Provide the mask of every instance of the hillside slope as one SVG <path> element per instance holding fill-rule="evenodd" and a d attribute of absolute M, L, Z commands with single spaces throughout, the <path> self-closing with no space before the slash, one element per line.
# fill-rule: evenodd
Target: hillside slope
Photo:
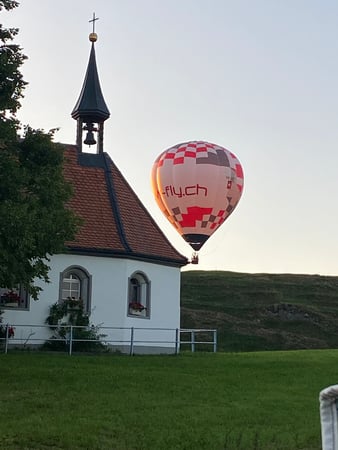
<path fill-rule="evenodd" d="M 234 351 L 338 348 L 338 277 L 314 275 L 274 274 L 251 274 L 220 271 L 188 271 L 182 273 L 181 298 L 181 328 L 217 328 L 218 334 L 219 350 Z"/>

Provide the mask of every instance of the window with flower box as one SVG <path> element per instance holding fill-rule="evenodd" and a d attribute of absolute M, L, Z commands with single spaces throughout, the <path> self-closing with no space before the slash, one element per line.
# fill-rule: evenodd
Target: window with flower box
<path fill-rule="evenodd" d="M 59 301 L 61 302 L 68 299 L 72 299 L 76 302 L 82 302 L 84 309 L 87 313 L 90 313 L 91 307 L 91 276 L 84 268 L 77 266 L 71 266 L 66 269 L 60 274 L 60 288 Z"/>
<path fill-rule="evenodd" d="M 150 318 L 150 282 L 148 278 L 144 273 L 140 272 L 134 272 L 129 279 L 128 288 L 128 316 L 144 318 Z"/>
<path fill-rule="evenodd" d="M 14 308 L 21 309 L 29 309 L 29 295 L 21 285 L 14 288 L 0 288 L 0 308 L 16 309 Z"/>

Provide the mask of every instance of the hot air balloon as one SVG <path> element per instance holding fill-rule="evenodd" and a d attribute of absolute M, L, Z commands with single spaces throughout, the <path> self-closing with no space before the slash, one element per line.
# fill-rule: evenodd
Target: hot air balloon
<path fill-rule="evenodd" d="M 192 141 L 178 144 L 162 152 L 153 164 L 152 173 L 152 187 L 155 199 L 163 213 L 189 245 L 197 252 L 214 232 L 218 229 L 234 210 L 240 199 L 243 189 L 244 180 L 242 167 L 236 156 L 228 150 L 216 144 L 200 141 Z"/>

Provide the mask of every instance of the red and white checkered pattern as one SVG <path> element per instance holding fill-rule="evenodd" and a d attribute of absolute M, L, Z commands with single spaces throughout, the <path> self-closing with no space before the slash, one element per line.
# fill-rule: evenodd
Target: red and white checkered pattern
<path fill-rule="evenodd" d="M 212 235 L 234 210 L 242 194 L 244 182 L 243 169 L 237 157 L 230 151 L 218 145 L 202 141 L 193 141 L 176 145 L 161 153 L 154 163 L 152 173 L 152 185 L 156 200 L 161 210 L 181 235 L 192 234 Z"/>

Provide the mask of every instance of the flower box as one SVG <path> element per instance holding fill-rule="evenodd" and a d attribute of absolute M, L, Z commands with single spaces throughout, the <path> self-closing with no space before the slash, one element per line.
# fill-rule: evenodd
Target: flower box
<path fill-rule="evenodd" d="M 20 304 L 21 299 L 19 294 L 16 292 L 12 290 L 8 291 L 1 295 L 1 300 L 0 298 L 1 305 L 5 306 L 6 307 L 18 307 Z"/>
<path fill-rule="evenodd" d="M 129 304 L 129 309 L 128 311 L 129 315 L 134 316 L 146 317 L 146 312 L 147 308 L 145 306 L 138 302 L 132 302 L 130 303 Z"/>
<path fill-rule="evenodd" d="M 129 308 L 129 310 L 128 314 L 131 316 L 147 317 L 146 316 L 146 308 L 142 309 L 144 310 Z"/>

